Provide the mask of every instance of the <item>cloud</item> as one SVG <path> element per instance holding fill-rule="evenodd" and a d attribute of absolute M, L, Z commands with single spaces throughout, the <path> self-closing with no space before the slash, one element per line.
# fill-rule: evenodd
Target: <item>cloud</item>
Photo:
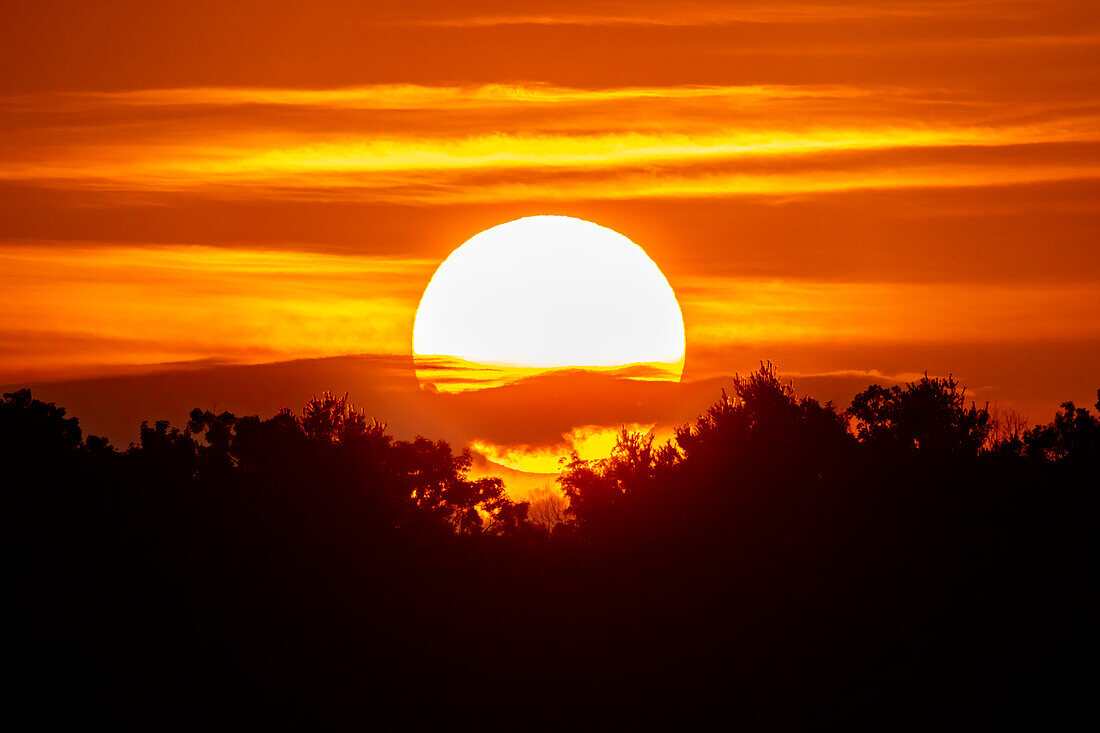
<path fill-rule="evenodd" d="M 811 281 L 743 279 L 724 277 L 698 277 L 680 281 L 677 290 L 687 326 L 687 343 L 714 345 L 735 343 L 860 344 L 986 342 L 1048 338 L 1069 339 L 1100 339 L 1100 287 L 1090 283 L 1063 284 L 925 283 L 815 282 Z"/>
<path fill-rule="evenodd" d="M 1052 102 L 1023 105 L 957 91 L 845 85 L 776 85 L 577 88 L 539 84 L 503 84 L 435 87 L 391 84 L 333 89 L 189 88 L 118 92 L 27 95 L 0 100 L 16 121 L 0 146 L 0 180 L 50 189 L 126 194 L 175 193 L 236 201 L 275 199 L 447 204 L 495 202 L 815 195 L 841 191 L 909 188 L 1002 186 L 1100 178 L 1100 115 L 1092 108 Z"/>
<path fill-rule="evenodd" d="M 497 136 L 448 141 L 375 140 L 337 144 L 300 145 L 287 141 L 269 148 L 227 147 L 159 151 L 153 157 L 129 156 L 117 148 L 98 160 L 93 152 L 64 161 L 31 161 L 5 166 L 0 179 L 73 189 L 188 192 L 229 199 L 265 197 L 377 202 L 454 204 L 480 202 L 805 195 L 854 190 L 938 187 L 1002 186 L 1100 177 L 1100 161 L 1091 157 L 1019 164 L 1004 162 L 1018 152 L 1007 146 L 1092 142 L 1084 132 L 1041 134 L 1009 129 L 1004 135 L 1004 147 L 997 148 L 996 134 L 989 131 L 931 133 L 830 131 L 815 135 L 736 135 L 726 138 L 689 138 L 679 135 Z M 950 161 L 954 147 L 989 150 L 988 160 L 961 164 Z M 837 170 L 835 154 L 863 151 L 874 155 Z M 792 161 L 803 170 L 790 170 Z"/>
<path fill-rule="evenodd" d="M 807 85 L 685 85 L 658 87 L 581 88 L 530 82 L 453 85 L 381 84 L 325 89 L 309 89 L 266 87 L 195 87 L 112 91 L 87 91 L 13 95 L 0 98 L 0 104 L 11 110 L 56 114 L 90 109 L 124 111 L 130 108 L 161 107 L 185 108 L 264 107 L 295 107 L 314 110 L 472 110 L 569 104 L 590 105 L 648 100 L 683 101 L 700 100 L 749 104 L 790 99 L 847 99 L 882 94 L 897 96 L 904 90 L 884 88 L 878 90 L 833 84 Z"/>
<path fill-rule="evenodd" d="M 927 17 L 946 14 L 967 16 L 996 9 L 1003 12 L 1017 4 L 1000 0 L 917 0 L 909 2 L 752 2 L 737 3 L 669 2 L 646 5 L 601 2 L 588 4 L 584 11 L 578 12 L 567 5 L 541 13 L 518 12 L 456 15 L 452 17 L 407 21 L 409 25 L 449 28 L 481 28 L 524 25 L 697 27 L 702 26 L 720 26 L 738 23 L 773 24 L 831 23 L 899 18 Z"/>
<path fill-rule="evenodd" d="M 641 424 L 629 423 L 616 426 L 586 425 L 576 427 L 561 435 L 558 442 L 547 445 L 499 445 L 480 440 L 473 440 L 470 445 L 471 449 L 494 463 L 516 471 L 540 474 L 556 474 L 575 453 L 581 460 L 599 460 L 609 456 L 621 431 L 649 433 L 656 427 L 656 423 Z"/>
<path fill-rule="evenodd" d="M 0 378 L 12 381 L 108 372 L 117 369 L 210 359 L 247 363 L 370 352 L 409 355 L 412 323 L 421 293 L 437 263 L 429 259 L 236 249 L 181 245 L 114 246 L 41 242 L 0 247 L 0 312 L 20 314 L 0 332 Z M 689 369 L 699 376 L 698 350 L 733 345 L 871 344 L 1021 342 L 1043 338 L 1100 340 L 1100 289 L 1090 280 L 1050 282 L 976 282 L 969 278 L 951 282 L 847 281 L 681 274 L 670 279 L 685 317 Z M 472 379 L 470 371 L 422 361 L 417 367 L 446 393 Z M 530 380 L 530 370 L 481 368 L 476 375 L 480 386 Z M 622 376 L 650 379 L 663 374 L 615 369 L 604 375 L 609 383 Z M 555 434 L 583 424 L 616 424 L 591 419 L 564 425 Z M 541 384 L 567 384 L 572 377 L 564 372 Z M 552 397 L 547 404 L 561 410 Z"/>
<path fill-rule="evenodd" d="M 0 379 L 29 381 L 47 376 L 101 373 L 110 369 L 208 359 L 251 362 L 374 351 L 406 354 L 417 299 L 436 263 L 414 259 L 217 248 L 191 245 L 90 246 L 41 243 L 0 246 L 0 312 L 20 315 L 5 328 L 6 338 L 18 343 L 35 343 L 35 349 L 5 349 L 0 355 Z"/>

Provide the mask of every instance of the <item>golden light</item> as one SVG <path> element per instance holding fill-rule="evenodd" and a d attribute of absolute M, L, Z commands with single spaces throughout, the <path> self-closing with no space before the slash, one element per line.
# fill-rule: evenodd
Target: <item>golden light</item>
<path fill-rule="evenodd" d="M 416 315 L 413 338 L 413 349 L 421 382 L 444 391 L 490 386 L 551 369 L 572 368 L 608 370 L 633 378 L 679 380 L 684 365 L 685 343 L 683 318 L 675 296 L 664 275 L 642 249 L 622 235 L 594 223 L 564 216 L 533 216 L 496 226 L 475 236 L 452 253 L 437 270 L 423 296 Z"/>

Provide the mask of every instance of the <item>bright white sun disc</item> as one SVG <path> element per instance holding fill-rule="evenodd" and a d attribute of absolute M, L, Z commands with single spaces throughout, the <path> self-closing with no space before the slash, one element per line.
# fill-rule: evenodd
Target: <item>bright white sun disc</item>
<path fill-rule="evenodd" d="M 412 347 L 416 356 L 443 355 L 475 363 L 527 367 L 610 367 L 643 363 L 682 364 L 685 351 L 684 325 L 679 305 L 665 277 L 643 250 L 624 236 L 596 224 L 567 216 L 538 216 L 519 219 L 481 232 L 453 252 L 439 267 L 424 294 L 416 316 Z"/>

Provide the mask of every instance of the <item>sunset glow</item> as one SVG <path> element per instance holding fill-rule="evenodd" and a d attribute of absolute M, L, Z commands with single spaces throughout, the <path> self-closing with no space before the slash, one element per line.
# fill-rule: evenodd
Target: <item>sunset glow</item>
<path fill-rule="evenodd" d="M 137 435 L 122 419 L 152 417 L 138 405 L 102 410 L 90 379 L 150 379 L 181 370 L 227 385 L 218 369 L 294 363 L 294 389 L 348 391 L 351 399 L 392 408 L 384 418 L 410 435 L 432 433 L 474 450 L 485 476 L 524 455 L 545 468 L 568 452 L 570 431 L 587 426 L 612 434 L 622 424 L 670 427 L 704 406 L 702 384 L 754 369 L 767 358 L 842 404 L 863 379 L 954 373 L 977 399 L 1032 415 L 1068 397 L 1087 402 L 1100 355 L 1100 266 L 1095 241 L 1100 222 L 1100 116 L 1093 97 L 1100 81 L 1100 25 L 1088 3 L 1054 2 L 673 2 L 646 5 L 558 0 L 535 9 L 486 0 L 456 5 L 430 0 L 386 8 L 322 1 L 307 13 L 209 6 L 185 14 L 153 1 L 145 13 L 64 3 L 64 10 L 7 4 L 0 21 L 0 307 L 0 383 L 33 383 L 66 396 L 88 426 L 125 445 Z M 542 261 L 511 262 L 515 241 L 493 238 L 552 213 L 607 233 L 625 259 L 599 263 L 574 234 L 548 238 Z M 234 391 L 206 385 L 191 398 L 153 381 L 150 393 L 170 399 L 233 406 Z M 318 375 L 343 358 L 368 364 L 337 384 Z M 595 382 L 553 382 L 540 381 L 548 370 L 584 370 Z M 256 395 L 283 385 L 265 368 L 256 373 Z M 466 260 L 484 242 L 483 259 Z"/>
<path fill-rule="evenodd" d="M 1100 451 L 1100 0 L 406 0 L 391 3 L 342 0 L 5 0 L 0 3 L 0 452 L 10 717 L 47 729 L 203 729 L 215 720 L 248 729 L 774 730 L 1007 728 L 1071 731 L 1095 716 L 1095 667 Z"/>

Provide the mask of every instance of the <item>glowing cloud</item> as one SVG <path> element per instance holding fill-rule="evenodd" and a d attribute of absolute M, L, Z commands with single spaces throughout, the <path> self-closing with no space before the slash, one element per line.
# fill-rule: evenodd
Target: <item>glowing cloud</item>
<path fill-rule="evenodd" d="M 498 445 L 484 441 L 473 441 L 469 447 L 494 463 L 507 468 L 528 473 L 546 475 L 559 473 L 564 463 L 575 453 L 581 460 L 598 460 L 606 458 L 611 454 L 621 431 L 648 433 L 655 428 L 656 423 L 644 424 L 631 423 L 620 426 L 585 425 L 576 428 L 563 435 L 560 443 L 547 446 L 515 445 Z"/>
<path fill-rule="evenodd" d="M 429 269 L 423 260 L 173 245 L 145 246 L 78 246 L 37 243 L 19 246 L 0 245 L 0 312 L 20 314 L 0 328 L 0 379 L 21 379 L 110 373 L 124 367 L 213 359 L 222 362 L 249 363 L 366 352 L 407 354 L 407 334 L 412 322 L 418 281 Z"/>

